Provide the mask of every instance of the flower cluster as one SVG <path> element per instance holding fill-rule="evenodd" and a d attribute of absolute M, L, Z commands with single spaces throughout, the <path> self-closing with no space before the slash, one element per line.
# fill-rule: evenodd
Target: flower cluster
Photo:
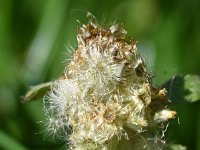
<path fill-rule="evenodd" d="M 137 49 L 135 41 L 131 40 L 129 41 L 125 40 L 126 31 L 119 25 L 114 25 L 110 27 L 103 27 L 92 21 L 86 25 L 82 25 L 78 31 L 77 40 L 78 44 L 73 54 L 71 62 L 66 66 L 66 70 L 61 78 L 55 81 L 45 99 L 45 109 L 48 119 L 48 130 L 61 137 L 66 140 L 70 148 L 79 150 L 90 149 L 105 149 L 112 147 L 113 141 L 117 140 L 126 139 L 133 142 L 132 148 L 140 149 L 160 149 L 165 145 L 160 132 L 161 127 L 164 132 L 163 124 L 171 118 L 175 117 L 176 112 L 168 110 L 166 107 L 168 100 L 165 89 L 157 89 L 152 87 L 151 78 L 148 72 L 144 61 Z"/>

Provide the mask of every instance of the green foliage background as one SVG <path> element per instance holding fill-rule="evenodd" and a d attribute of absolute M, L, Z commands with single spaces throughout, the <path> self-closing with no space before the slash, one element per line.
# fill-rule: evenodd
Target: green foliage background
<path fill-rule="evenodd" d="M 51 136 L 44 136 L 45 125 L 40 121 L 44 121 L 44 116 L 42 100 L 35 101 L 30 103 L 24 104 L 20 102 L 21 98 L 32 85 L 56 79 L 63 71 L 69 55 L 68 51 L 69 45 L 76 48 L 76 27 L 80 24 L 75 20 L 79 20 L 82 23 L 87 23 L 86 14 L 88 11 L 95 15 L 100 24 L 111 24 L 115 21 L 122 23 L 128 32 L 127 38 L 132 37 L 138 41 L 138 47 L 141 51 L 147 60 L 147 63 L 154 76 L 154 81 L 155 85 L 159 85 L 176 74 L 200 74 L 200 0 L 194 0 L 111 0 L 20 0 L 0 0 L 0 149 L 13 150 L 18 150 L 29 149 L 36 150 L 59 149 L 63 143 L 52 142 Z M 166 136 L 166 140 L 181 144 L 186 146 L 192 150 L 200 150 L 200 102 L 188 104 L 181 104 L 171 105 L 172 108 L 177 110 L 179 121 L 177 119 L 171 123 Z"/>

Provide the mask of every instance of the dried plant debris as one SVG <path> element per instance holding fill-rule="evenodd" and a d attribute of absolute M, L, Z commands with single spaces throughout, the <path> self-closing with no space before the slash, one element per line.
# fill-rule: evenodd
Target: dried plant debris
<path fill-rule="evenodd" d="M 164 133 L 167 127 L 169 119 L 175 118 L 177 112 L 167 109 L 168 99 L 165 88 L 159 89 L 152 87 L 151 77 L 148 71 L 144 61 L 136 47 L 136 41 L 131 40 L 129 41 L 125 40 L 126 31 L 119 25 L 114 25 L 110 27 L 102 27 L 94 21 L 90 21 L 87 25 L 84 24 L 78 29 L 77 40 L 78 45 L 74 52 L 70 63 L 67 65 L 63 76 L 55 81 L 51 86 L 51 90 L 47 94 L 44 99 L 45 111 L 48 121 L 48 131 L 61 139 L 65 140 L 70 149 L 78 150 L 97 149 L 113 149 L 121 140 L 125 140 L 131 143 L 130 149 L 149 149 L 153 150 L 165 148 Z M 125 145 L 122 149 L 128 149 Z M 125 141 L 122 145 L 126 143 Z"/>

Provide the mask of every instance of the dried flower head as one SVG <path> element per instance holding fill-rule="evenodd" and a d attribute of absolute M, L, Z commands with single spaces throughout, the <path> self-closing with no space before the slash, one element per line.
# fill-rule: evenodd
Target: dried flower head
<path fill-rule="evenodd" d="M 45 99 L 45 110 L 48 117 L 48 129 L 56 135 L 60 136 L 66 140 L 71 150 L 72 149 L 105 149 L 112 145 L 115 138 L 119 140 L 123 138 L 133 141 L 132 148 L 143 149 L 161 149 L 165 143 L 160 132 L 160 125 L 163 124 L 171 118 L 174 118 L 176 113 L 165 108 L 168 100 L 164 89 L 157 89 L 152 87 L 151 82 L 151 77 L 148 72 L 144 61 L 137 49 L 135 41 L 131 40 L 129 41 L 125 40 L 126 31 L 120 26 L 116 24 L 110 27 L 103 27 L 92 21 L 86 25 L 82 25 L 78 31 L 77 40 L 78 44 L 75 50 L 71 61 L 66 68 L 64 75 L 53 84 L 51 89 Z M 128 130 L 132 130 L 134 134 L 135 138 L 128 132 Z"/>

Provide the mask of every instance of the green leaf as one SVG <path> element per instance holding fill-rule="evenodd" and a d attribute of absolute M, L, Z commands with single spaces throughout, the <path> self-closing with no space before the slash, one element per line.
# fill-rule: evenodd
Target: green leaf
<path fill-rule="evenodd" d="M 165 88 L 167 88 L 165 89 L 169 92 L 167 93 L 170 99 L 173 103 L 191 102 L 195 102 L 200 100 L 200 76 L 198 75 L 178 75 L 169 80 L 160 87 Z"/>
<path fill-rule="evenodd" d="M 23 98 L 23 101 L 21 102 L 28 102 L 34 100 L 40 99 L 44 97 L 44 96 L 50 88 L 50 86 L 51 86 L 53 82 L 45 82 L 47 83 L 43 83 L 32 87 L 31 88 Z"/>
<path fill-rule="evenodd" d="M 168 150 L 187 150 L 187 148 L 186 147 L 179 144 L 172 144 L 171 146 L 170 144 Z"/>
<path fill-rule="evenodd" d="M 27 148 L 26 148 L 22 145 L 19 143 L 14 139 L 8 135 L 1 131 L 0 132 L 0 148 L 2 148 L 8 150 L 27 150 Z"/>

